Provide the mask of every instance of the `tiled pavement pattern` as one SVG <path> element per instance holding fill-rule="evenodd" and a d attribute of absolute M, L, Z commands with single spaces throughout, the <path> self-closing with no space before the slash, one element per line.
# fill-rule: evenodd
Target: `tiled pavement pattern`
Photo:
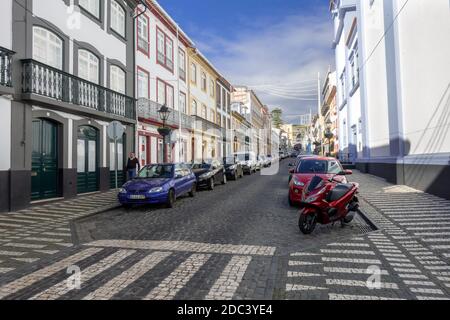
<path fill-rule="evenodd" d="M 73 246 L 72 237 L 69 222 L 74 219 L 82 217 L 99 210 L 99 208 L 104 209 L 111 208 L 117 206 L 116 195 L 114 192 L 105 193 L 83 196 L 70 200 L 57 202 L 44 205 L 38 205 L 34 207 L 16 212 L 0 214 L 0 275 L 8 272 L 27 263 L 32 263 L 56 254 L 62 249 Z"/>
<path fill-rule="evenodd" d="M 355 172 L 353 179 L 361 183 L 362 209 L 382 230 L 363 235 L 341 238 L 332 243 L 319 242 L 317 246 L 288 253 L 276 247 L 227 244 L 216 244 L 182 241 L 118 240 L 101 240 L 79 247 L 67 249 L 46 260 L 35 263 L 0 277 L 0 299 L 271 299 L 329 299 L 338 300 L 361 299 L 367 300 L 392 299 L 450 299 L 450 239 L 448 235 L 450 228 L 450 202 L 403 186 L 393 186 L 380 179 Z M 80 290 L 67 287 L 69 277 L 66 268 L 75 264 L 82 270 Z M 377 280 L 374 274 L 379 276 L 380 282 L 372 281 L 367 284 L 368 279 Z"/>
<path fill-rule="evenodd" d="M 445 200 L 404 186 L 394 186 L 376 177 L 354 173 L 353 180 L 361 183 L 362 210 L 379 226 L 380 231 L 357 237 L 342 242 L 330 243 L 325 247 L 306 252 L 293 253 L 288 260 L 286 294 L 284 298 L 291 299 L 360 299 L 364 300 L 393 299 L 417 299 L 421 300 L 450 299 L 450 201 Z M 375 273 L 380 273 L 380 286 L 370 289 L 367 284 L 368 279 Z"/>

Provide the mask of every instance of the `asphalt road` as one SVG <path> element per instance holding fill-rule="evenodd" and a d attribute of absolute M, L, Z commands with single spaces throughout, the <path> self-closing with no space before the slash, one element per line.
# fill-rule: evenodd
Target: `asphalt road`
<path fill-rule="evenodd" d="M 290 160 L 283 160 L 277 174 L 266 176 L 259 173 L 236 181 L 229 181 L 227 185 L 217 185 L 214 191 L 199 191 L 195 198 L 184 197 L 179 199 L 174 208 L 169 209 L 159 206 L 143 206 L 130 209 L 120 208 L 90 217 L 75 221 L 73 226 L 80 244 L 103 239 L 189 241 L 203 243 L 266 246 L 276 247 L 276 253 L 281 255 L 349 237 L 368 231 L 368 227 L 362 219 L 358 218 L 350 225 L 342 228 L 339 223 L 333 226 L 319 226 L 312 235 L 305 236 L 298 230 L 298 208 L 290 207 L 287 200 L 288 182 L 287 167 Z"/>

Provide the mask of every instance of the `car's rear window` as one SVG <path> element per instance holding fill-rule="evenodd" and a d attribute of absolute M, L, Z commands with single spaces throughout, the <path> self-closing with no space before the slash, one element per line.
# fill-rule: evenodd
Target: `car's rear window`
<path fill-rule="evenodd" d="M 337 174 L 341 172 L 342 168 L 338 161 L 334 161 L 313 159 L 306 160 L 301 160 L 297 168 L 296 173 L 308 173 L 329 174 Z"/>

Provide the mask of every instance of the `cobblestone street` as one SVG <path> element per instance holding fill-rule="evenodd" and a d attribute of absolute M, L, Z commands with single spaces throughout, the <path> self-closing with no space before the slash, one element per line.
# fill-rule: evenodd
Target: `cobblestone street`
<path fill-rule="evenodd" d="M 157 207 L 117 208 L 95 215 L 89 215 L 81 209 L 92 201 L 102 207 L 116 205 L 111 194 L 99 195 L 64 203 L 64 209 L 73 206 L 73 213 L 63 210 L 63 204 L 56 204 L 37 209 L 1 216 L 0 283 L 0 299 L 7 299 L 290 299 L 450 299 L 450 202 L 403 186 L 394 186 L 378 178 L 357 172 L 349 179 L 360 183 L 362 212 L 380 228 L 376 232 L 360 215 L 348 226 L 343 227 L 339 224 L 319 227 L 309 236 L 301 234 L 297 226 L 297 209 L 289 207 L 287 199 L 287 160 L 281 166 L 279 174 L 272 176 L 254 175 L 216 188 L 214 192 L 200 191 L 195 198 L 179 198 L 173 210 Z M 81 272 L 80 287 L 70 285 L 76 278 L 68 273 L 68 267 L 77 266 Z M 375 274 L 379 274 L 379 282 L 369 289 L 367 282 Z M 49 220 L 31 219 L 37 217 L 50 217 L 51 213 L 58 218 Z"/>

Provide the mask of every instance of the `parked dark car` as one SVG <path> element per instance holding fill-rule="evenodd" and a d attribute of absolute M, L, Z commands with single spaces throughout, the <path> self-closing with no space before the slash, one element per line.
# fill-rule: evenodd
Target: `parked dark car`
<path fill-rule="evenodd" d="M 141 169 L 136 178 L 124 184 L 120 190 L 118 196 L 118 200 L 123 206 L 128 207 L 133 205 L 154 204 L 165 204 L 169 207 L 173 207 L 176 198 L 188 193 L 191 197 L 195 197 L 197 179 L 188 166 L 181 164 L 154 164 L 145 166 Z"/>
<path fill-rule="evenodd" d="M 197 179 L 197 187 L 200 188 L 205 187 L 209 189 L 209 190 L 213 190 L 216 184 L 220 183 L 225 184 L 227 183 L 227 178 L 224 167 L 219 160 L 206 160 L 201 163 L 195 163 L 191 165 L 191 169 L 195 175 Z"/>
<path fill-rule="evenodd" d="M 242 165 L 239 160 L 235 157 L 226 157 L 228 158 L 224 158 L 224 165 L 227 179 L 232 180 L 236 180 L 243 177 L 244 173 Z"/>

